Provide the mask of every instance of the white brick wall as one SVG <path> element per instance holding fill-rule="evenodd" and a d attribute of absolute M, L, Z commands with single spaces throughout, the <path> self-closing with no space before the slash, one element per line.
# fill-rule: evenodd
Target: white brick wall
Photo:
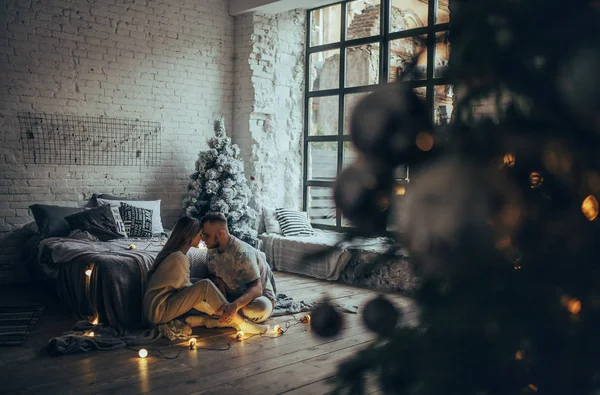
<path fill-rule="evenodd" d="M 240 146 L 246 165 L 246 175 L 255 179 L 249 182 L 255 204 L 281 207 L 300 208 L 302 196 L 302 146 L 304 103 L 304 64 L 306 21 L 306 10 L 295 10 L 276 15 L 249 14 L 236 17 L 235 24 L 236 61 L 235 66 L 234 112 L 235 128 L 233 138 Z"/>
<path fill-rule="evenodd" d="M 199 150 L 205 147 L 206 137 L 212 135 L 212 120 L 223 113 L 228 126 L 233 123 L 233 89 L 234 19 L 227 14 L 227 2 L 219 0 L 2 0 L 0 4 L 0 186 L 0 234 L 13 230 L 32 220 L 28 208 L 33 202 L 66 205 L 84 205 L 92 193 L 122 194 L 131 198 L 162 199 L 162 215 L 165 226 L 171 226 L 181 213 L 180 206 L 187 182 Z M 60 166 L 24 165 L 16 112 L 25 111 L 140 119 L 160 122 L 163 128 L 162 145 L 162 163 L 160 167 Z M 8 253 L 15 245 L 7 245 L 8 237 L 0 240 L 0 284 L 18 278 Z"/>

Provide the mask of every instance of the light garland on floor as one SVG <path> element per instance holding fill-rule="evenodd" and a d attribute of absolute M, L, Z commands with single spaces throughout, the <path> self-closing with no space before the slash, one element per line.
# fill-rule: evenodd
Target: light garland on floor
<path fill-rule="evenodd" d="M 310 315 L 306 314 L 295 322 L 287 321 L 285 323 L 285 330 L 279 325 L 275 325 L 272 331 L 279 336 L 265 336 L 265 334 L 253 334 L 246 338 L 248 339 L 257 335 L 264 337 L 273 338 L 278 337 L 284 334 L 293 327 L 301 323 L 310 324 Z M 184 350 L 180 349 L 175 356 L 170 357 L 165 355 L 161 350 L 156 348 L 150 349 L 142 348 L 138 349 L 130 347 L 126 347 L 138 353 L 139 358 L 146 358 L 150 355 L 150 351 L 156 352 L 161 358 L 168 359 L 174 359 L 179 358 L 180 353 Z M 229 341 L 226 348 L 197 347 L 198 338 L 192 336 L 187 343 L 190 351 L 202 350 L 215 351 L 227 351 L 231 348 L 231 344 Z M 245 333 L 242 330 L 235 333 L 235 341 L 243 341 L 245 338 Z M 90 332 L 87 336 L 94 336 L 94 332 Z"/>

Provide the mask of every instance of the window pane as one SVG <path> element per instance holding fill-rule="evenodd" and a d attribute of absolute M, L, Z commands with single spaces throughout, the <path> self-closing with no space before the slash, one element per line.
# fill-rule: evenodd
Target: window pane
<path fill-rule="evenodd" d="M 426 26 L 428 22 L 428 0 L 391 0 L 390 25 L 390 32 L 394 32 L 403 31 Z"/>
<path fill-rule="evenodd" d="M 390 66 L 389 81 L 394 82 L 400 78 L 404 80 L 422 80 L 426 78 L 427 70 L 427 58 L 426 35 L 412 37 L 399 39 L 390 41 L 390 57 L 389 62 Z M 413 62 L 417 64 L 413 73 L 409 74 L 405 74 L 406 67 Z"/>
<path fill-rule="evenodd" d="M 347 21 L 346 40 L 375 36 L 380 34 L 380 0 L 371 0 L 367 1 L 363 0 L 358 0 L 356 1 L 352 1 L 347 4 Z"/>
<path fill-rule="evenodd" d="M 426 87 L 416 87 L 418 88 L 414 88 L 413 90 L 417 96 L 418 97 L 422 100 L 425 101 L 426 99 Z"/>
<path fill-rule="evenodd" d="M 453 90 L 453 86 L 449 85 L 442 85 L 438 86 L 435 86 L 435 102 L 434 107 L 435 125 L 449 124 L 453 110 L 453 99 L 454 95 Z"/>
<path fill-rule="evenodd" d="M 350 134 L 350 123 L 352 118 L 352 114 L 355 107 L 362 98 L 371 93 L 369 92 L 360 92 L 362 93 L 349 94 L 345 95 L 344 100 L 344 134 Z"/>
<path fill-rule="evenodd" d="M 338 135 L 339 101 L 339 96 L 327 96 L 325 97 L 315 97 L 309 99 L 309 135 L 313 136 L 334 135 Z"/>
<path fill-rule="evenodd" d="M 334 180 L 337 175 L 338 142 L 309 142 L 308 153 L 308 180 Z"/>
<path fill-rule="evenodd" d="M 354 146 L 351 142 L 344 142 L 343 145 L 343 162 L 342 167 L 344 168 L 353 162 L 357 156 L 357 152 Z"/>
<path fill-rule="evenodd" d="M 449 16 L 449 0 L 438 0 L 438 7 L 437 14 L 436 23 L 448 23 L 450 19 Z"/>
<path fill-rule="evenodd" d="M 346 78 L 345 87 L 352 87 L 379 84 L 379 43 L 374 43 L 370 44 L 365 44 L 346 48 Z"/>
<path fill-rule="evenodd" d="M 307 187 L 307 209 L 310 220 L 312 224 L 336 225 L 336 210 L 335 203 L 333 199 L 333 192 L 332 188 L 320 187 Z"/>
<path fill-rule="evenodd" d="M 339 87 L 339 78 L 340 60 L 339 49 L 313 53 L 310 56 L 310 82 L 309 86 L 311 91 L 315 91 L 329 89 L 335 89 Z"/>
<path fill-rule="evenodd" d="M 437 78 L 443 77 L 447 71 L 450 54 L 450 45 L 448 32 L 440 32 L 436 34 L 435 60 L 434 69 L 434 77 Z"/>
<path fill-rule="evenodd" d="M 310 18 L 311 33 L 310 36 L 310 46 L 315 46 L 333 43 L 340 41 L 341 23 L 341 4 L 331 6 L 311 11 Z"/>

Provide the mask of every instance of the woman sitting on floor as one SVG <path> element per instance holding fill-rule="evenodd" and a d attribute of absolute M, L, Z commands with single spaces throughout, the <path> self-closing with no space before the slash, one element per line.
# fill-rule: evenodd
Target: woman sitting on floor
<path fill-rule="evenodd" d="M 144 297 L 143 306 L 146 318 L 153 324 L 161 324 L 166 323 L 189 312 L 193 309 L 214 317 L 228 302 L 225 296 L 211 280 L 205 279 L 199 281 L 194 284 L 190 283 L 190 263 L 186 255 L 191 247 L 198 247 L 201 240 L 201 228 L 200 223 L 196 218 L 182 217 L 176 224 L 169 238 L 157 256 L 150 272 L 149 283 Z M 230 326 L 249 334 L 265 333 L 270 329 L 268 325 L 262 325 L 246 320 L 237 312 L 229 322 L 224 323 L 216 319 L 208 319 L 205 326 L 209 327 L 224 326 Z M 189 326 L 186 331 L 192 332 Z"/>

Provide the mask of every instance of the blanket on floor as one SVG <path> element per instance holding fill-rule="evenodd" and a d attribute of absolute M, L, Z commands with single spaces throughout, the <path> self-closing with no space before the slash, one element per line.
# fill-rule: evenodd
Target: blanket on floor
<path fill-rule="evenodd" d="M 190 335 L 185 333 L 180 321 L 174 320 L 169 323 L 138 330 L 122 329 L 116 329 L 108 325 L 94 325 L 88 321 L 79 321 L 72 330 L 50 340 L 47 346 L 47 350 L 50 355 L 59 355 L 77 353 L 99 350 L 105 351 L 151 343 L 164 338 L 172 341 L 189 339 Z M 278 294 L 277 301 L 272 317 L 291 315 L 298 313 L 311 311 L 321 302 L 307 302 L 303 300 L 297 301 L 285 294 Z M 335 304 L 341 312 L 356 314 L 358 310 L 357 306 L 345 304 Z"/>

